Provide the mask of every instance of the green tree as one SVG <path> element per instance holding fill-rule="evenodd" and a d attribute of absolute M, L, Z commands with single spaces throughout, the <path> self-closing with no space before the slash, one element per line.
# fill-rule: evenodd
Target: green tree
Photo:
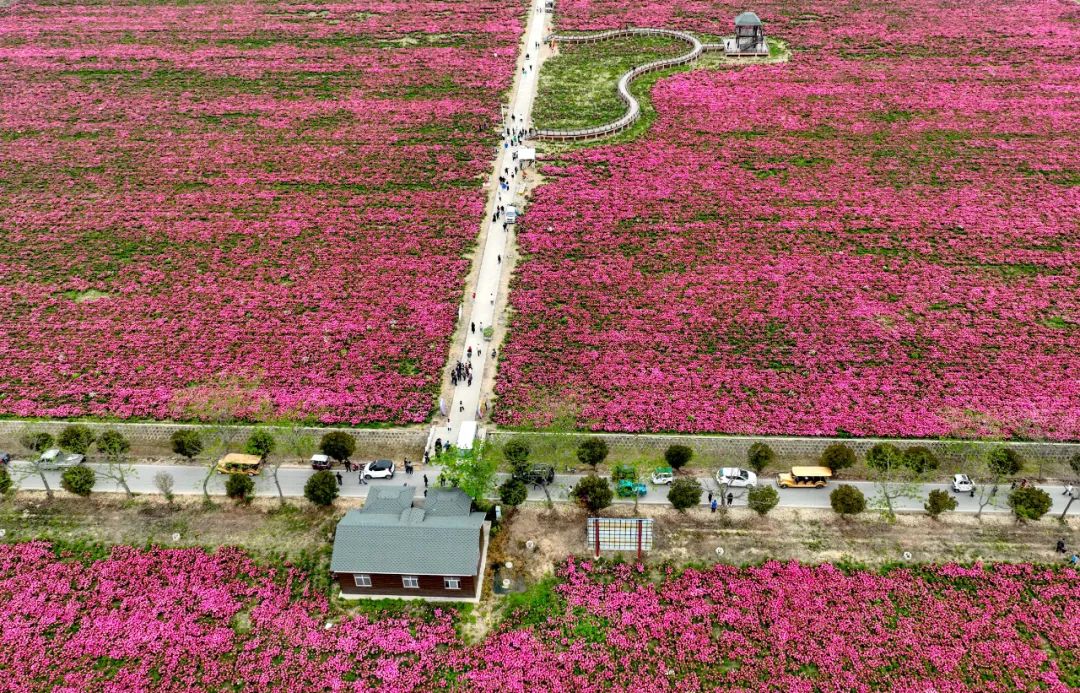
<path fill-rule="evenodd" d="M 591 466 L 593 470 L 607 458 L 609 451 L 607 443 L 602 438 L 596 437 L 587 437 L 579 445 L 576 452 L 577 458 L 581 463 Z"/>
<path fill-rule="evenodd" d="M 876 471 L 883 472 L 893 469 L 903 464 L 903 456 L 899 448 L 890 443 L 878 443 L 871 447 L 866 456 L 866 463 L 869 468 Z"/>
<path fill-rule="evenodd" d="M 747 495 L 748 507 L 763 517 L 779 503 L 779 495 L 776 489 L 770 485 L 763 485 L 750 488 Z"/>
<path fill-rule="evenodd" d="M 507 506 L 512 507 L 516 507 L 523 503 L 527 498 L 527 489 L 525 483 L 519 479 L 511 478 L 503 482 L 499 488 L 499 496 L 502 503 Z"/>
<path fill-rule="evenodd" d="M 0 496 L 7 496 L 12 490 L 14 486 L 13 480 L 6 466 L 0 466 Z"/>
<path fill-rule="evenodd" d="M 33 455 L 31 465 L 39 476 L 48 499 L 52 499 L 54 495 L 45 473 L 40 457 L 41 453 L 53 446 L 54 442 L 53 436 L 45 431 L 23 431 L 19 438 L 19 444 Z"/>
<path fill-rule="evenodd" d="M 225 487 L 226 494 L 229 498 L 237 501 L 242 504 L 249 504 L 252 500 L 254 496 L 255 482 L 249 475 L 234 473 L 227 476 Z"/>
<path fill-rule="evenodd" d="M 60 447 L 65 451 L 77 454 L 86 455 L 90 447 L 94 444 L 96 437 L 94 433 L 88 426 L 80 424 L 72 424 L 64 428 L 59 435 L 57 441 Z"/>
<path fill-rule="evenodd" d="M 174 431 L 170 438 L 171 448 L 174 453 L 186 458 L 189 462 L 193 460 L 203 451 L 203 442 L 198 430 L 191 428 L 184 428 Z"/>
<path fill-rule="evenodd" d="M 852 467 L 857 460 L 855 453 L 849 446 L 841 443 L 832 443 L 823 450 L 819 460 L 819 464 L 832 470 L 835 472 Z"/>
<path fill-rule="evenodd" d="M 356 444 L 352 436 L 344 432 L 338 431 L 332 431 L 325 434 L 320 441 L 319 448 L 322 453 L 339 462 L 343 462 L 350 459 L 355 451 Z"/>
<path fill-rule="evenodd" d="M 915 483 L 916 474 L 907 463 L 901 450 L 891 443 L 880 443 L 871 447 L 866 456 L 866 462 L 878 492 L 874 500 L 874 506 L 882 511 L 889 521 L 895 520 L 894 501 L 901 497 L 917 498 L 921 497 L 920 487 Z"/>
<path fill-rule="evenodd" d="M 463 450 L 455 454 L 442 457 L 442 470 L 440 477 L 454 486 L 458 487 L 477 502 L 483 502 L 488 493 L 493 489 L 498 466 L 498 461 L 495 455 L 488 454 L 486 444 L 481 443 L 468 450 Z"/>
<path fill-rule="evenodd" d="M 281 447 L 284 453 L 295 457 L 298 462 L 302 464 L 308 462 L 318 449 L 318 443 L 315 437 L 309 430 L 314 422 L 311 416 L 298 409 L 292 409 L 281 413 L 280 417 L 275 424 L 281 438 Z M 267 461 L 265 467 L 278 492 L 280 506 L 284 508 L 287 504 L 279 478 L 279 471 L 285 461 L 285 457 L 279 456 Z"/>
<path fill-rule="evenodd" d="M 1021 522 L 1028 520 L 1037 521 L 1050 510 L 1052 503 L 1050 495 L 1044 490 L 1033 487 L 1023 487 L 1013 490 L 1008 499 L 1008 503 L 1016 519 Z"/>
<path fill-rule="evenodd" d="M 681 477 L 673 480 L 670 486 L 668 494 L 668 500 L 677 511 L 681 513 L 685 512 L 689 508 L 694 507 L 700 503 L 703 490 L 701 485 L 695 478 L 689 477 Z"/>
<path fill-rule="evenodd" d="M 775 454 L 769 445 L 761 442 L 756 442 L 750 446 L 747 452 L 747 463 L 756 473 L 761 474 L 765 468 L 774 462 L 775 458 Z"/>
<path fill-rule="evenodd" d="M 129 441 L 115 429 L 107 429 L 100 434 L 95 443 L 98 450 L 105 456 L 107 464 L 105 469 L 99 473 L 104 476 L 120 484 L 129 498 L 134 495 L 126 481 L 126 476 L 133 472 L 133 467 L 128 463 L 126 458 L 131 446 Z"/>
<path fill-rule="evenodd" d="M 245 443 L 245 453 L 258 456 L 265 462 L 268 457 L 274 453 L 277 445 L 276 439 L 272 432 L 265 428 L 255 428 Z"/>
<path fill-rule="evenodd" d="M 596 513 L 610 505 L 613 498 L 613 490 L 607 479 L 591 474 L 580 479 L 570 492 L 570 496 L 591 512 Z"/>
<path fill-rule="evenodd" d="M 528 470 L 529 464 L 528 462 L 531 451 L 530 447 L 524 439 L 516 437 L 509 440 L 503 448 L 503 455 L 510 466 L 512 474 L 519 477 L 523 476 Z"/>
<path fill-rule="evenodd" d="M 917 474 L 923 474 L 935 471 L 939 466 L 939 460 L 930 449 L 923 446 L 914 446 L 903 450 L 903 461 L 906 466 Z"/>
<path fill-rule="evenodd" d="M 954 511 L 958 505 L 957 500 L 950 495 L 947 491 L 936 489 L 929 492 L 927 500 L 924 504 L 924 508 L 930 517 L 936 519 L 943 513 L 947 511 Z"/>
<path fill-rule="evenodd" d="M 304 496 L 315 505 L 323 507 L 330 506 L 339 495 L 339 489 L 335 475 L 328 470 L 320 470 L 311 475 L 305 484 L 304 491 Z"/>
<path fill-rule="evenodd" d="M 79 496 L 86 497 L 90 495 L 96 482 L 96 476 L 94 470 L 83 465 L 76 465 L 65 469 L 61 476 L 61 485 L 66 491 Z"/>
<path fill-rule="evenodd" d="M 996 477 L 1000 478 L 1009 477 L 1019 473 L 1023 466 L 1023 458 L 1014 449 L 1003 446 L 996 446 L 987 453 L 986 462 L 989 469 Z"/>
<path fill-rule="evenodd" d="M 678 444 L 674 444 L 667 447 L 664 453 L 664 459 L 666 464 L 674 470 L 679 470 L 690 462 L 693 457 L 694 453 L 693 449 L 686 445 Z"/>
<path fill-rule="evenodd" d="M 832 491 L 830 495 L 830 504 L 833 510 L 844 518 L 861 513 L 866 509 L 866 500 L 864 494 L 857 488 L 853 486 L 844 484 L 840 486 Z"/>
<path fill-rule="evenodd" d="M 638 470 L 636 465 L 623 463 L 618 465 L 613 469 L 611 477 L 614 484 L 624 480 L 636 482 L 638 477 Z"/>

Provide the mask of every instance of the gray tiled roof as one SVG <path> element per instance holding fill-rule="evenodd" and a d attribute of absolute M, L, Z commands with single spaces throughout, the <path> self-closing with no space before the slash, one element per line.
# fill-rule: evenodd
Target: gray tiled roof
<path fill-rule="evenodd" d="M 369 497 L 363 509 L 347 513 L 337 526 L 330 569 L 337 573 L 378 573 L 430 575 L 476 575 L 480 557 L 480 531 L 485 518 L 484 513 L 470 513 L 471 499 L 458 489 L 431 489 L 424 509 L 411 507 L 411 488 L 407 489 L 409 503 L 402 504 L 406 500 L 405 489 L 377 488 L 378 493 Z"/>
<path fill-rule="evenodd" d="M 757 26 L 762 24 L 761 20 L 755 13 L 747 11 L 740 14 L 735 18 L 735 26 Z"/>

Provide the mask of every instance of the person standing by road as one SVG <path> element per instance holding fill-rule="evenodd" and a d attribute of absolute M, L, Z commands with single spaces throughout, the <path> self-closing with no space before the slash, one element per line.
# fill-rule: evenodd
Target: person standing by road
<path fill-rule="evenodd" d="M 338 486 L 341 487 L 343 484 L 343 478 L 340 472 L 337 472 L 335 475 Z"/>

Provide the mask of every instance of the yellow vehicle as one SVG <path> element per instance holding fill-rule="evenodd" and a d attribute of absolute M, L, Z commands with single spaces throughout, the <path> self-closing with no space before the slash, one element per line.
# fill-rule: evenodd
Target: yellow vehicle
<path fill-rule="evenodd" d="M 255 476 L 261 471 L 262 460 L 259 456 L 237 453 L 229 453 L 219 460 L 216 466 L 216 472 L 223 474 L 232 474 L 237 473 Z"/>
<path fill-rule="evenodd" d="M 831 469 L 824 467 L 791 467 L 791 472 L 777 475 L 777 485 L 782 488 L 823 488 L 827 484 L 833 473 Z"/>

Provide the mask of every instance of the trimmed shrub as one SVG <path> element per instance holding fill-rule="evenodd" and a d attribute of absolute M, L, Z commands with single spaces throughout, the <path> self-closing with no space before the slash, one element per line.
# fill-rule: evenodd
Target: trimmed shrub
<path fill-rule="evenodd" d="M 1002 446 L 999 446 L 992 449 L 987 453 L 986 462 L 988 467 L 992 473 L 998 476 L 1007 477 L 1017 474 L 1023 468 L 1023 458 L 1014 449 Z"/>
<path fill-rule="evenodd" d="M 589 511 L 595 513 L 611 505 L 613 497 L 613 490 L 607 479 L 592 474 L 581 478 L 571 491 L 570 495 Z"/>
<path fill-rule="evenodd" d="M 64 470 L 61 476 L 61 484 L 62 488 L 70 493 L 80 496 L 85 497 L 89 496 L 95 486 L 96 480 L 96 475 L 93 469 L 82 465 L 76 465 Z"/>
<path fill-rule="evenodd" d="M 899 465 L 903 464 L 903 455 L 898 447 L 890 443 L 878 443 L 871 447 L 866 456 L 866 463 L 868 467 L 879 472 L 884 472 Z"/>
<path fill-rule="evenodd" d="M 775 454 L 771 447 L 766 444 L 758 441 L 750 446 L 747 453 L 747 463 L 756 473 L 761 474 L 763 470 L 775 460 Z"/>
<path fill-rule="evenodd" d="M 664 453 L 664 459 L 666 464 L 674 470 L 678 470 L 688 464 L 692 458 L 694 453 L 693 449 L 688 446 L 679 444 L 674 444 L 667 447 Z"/>
<path fill-rule="evenodd" d="M 939 517 L 943 512 L 955 510 L 958 504 L 956 499 L 948 492 L 940 489 L 931 490 L 927 500 L 924 504 L 924 508 L 930 517 L 935 519 Z"/>
<path fill-rule="evenodd" d="M 31 452 L 40 453 L 48 449 L 53 446 L 54 440 L 53 436 L 47 432 L 39 431 L 25 433 L 19 437 L 19 443 L 22 447 Z"/>
<path fill-rule="evenodd" d="M 844 517 L 858 514 L 863 512 L 866 507 L 866 500 L 864 494 L 856 487 L 849 485 L 842 485 L 832 491 L 830 495 L 830 505 L 834 511 Z"/>
<path fill-rule="evenodd" d="M 262 428 L 258 428 L 252 432 L 245 444 L 245 453 L 257 456 L 265 460 L 273 453 L 276 447 L 276 440 L 273 434 L 269 431 Z"/>
<path fill-rule="evenodd" d="M 227 476 L 225 487 L 226 495 L 230 498 L 244 504 L 250 503 L 254 496 L 255 482 L 249 475 L 234 473 Z"/>
<path fill-rule="evenodd" d="M 528 493 L 526 485 L 519 479 L 512 478 L 503 482 L 499 488 L 499 496 L 502 503 L 510 507 L 516 507 L 526 501 Z"/>
<path fill-rule="evenodd" d="M 677 511 L 682 512 L 700 503 L 703 490 L 701 485 L 696 479 L 688 477 L 681 477 L 673 480 L 670 486 L 668 494 L 668 500 Z"/>
<path fill-rule="evenodd" d="M 773 486 L 769 485 L 763 485 L 754 487 L 749 490 L 747 495 L 748 501 L 748 507 L 763 517 L 779 503 L 779 494 Z"/>
<path fill-rule="evenodd" d="M 319 447 L 321 452 L 339 463 L 349 459 L 355 451 L 356 444 L 352 436 L 344 432 L 338 431 L 327 432 L 322 438 Z"/>
<path fill-rule="evenodd" d="M 305 484 L 304 491 L 305 498 L 314 504 L 323 507 L 330 506 L 339 495 L 339 488 L 335 475 L 328 470 L 320 470 L 311 475 Z"/>
<path fill-rule="evenodd" d="M 857 460 L 855 452 L 849 447 L 841 443 L 829 444 L 823 451 L 819 459 L 819 464 L 836 472 L 843 469 L 849 468 L 855 464 Z"/>
<path fill-rule="evenodd" d="M 73 453 L 85 455 L 96 439 L 94 432 L 87 426 L 80 424 L 74 424 L 65 427 L 58 436 L 57 441 L 60 447 L 64 450 Z"/>
<path fill-rule="evenodd" d="M 191 461 L 203 451 L 203 442 L 197 430 L 193 429 L 179 429 L 170 436 L 171 448 L 173 452 Z"/>
<path fill-rule="evenodd" d="M 608 455 L 609 451 L 607 443 L 603 439 L 596 437 L 589 437 L 582 441 L 579 445 L 576 452 L 577 458 L 581 463 L 589 465 L 595 470 L 596 466 L 603 462 Z"/>
<path fill-rule="evenodd" d="M 903 461 L 905 465 L 914 471 L 920 474 L 935 471 L 939 466 L 939 460 L 930 449 L 922 446 L 915 446 L 903 450 Z"/>
<path fill-rule="evenodd" d="M 1032 520 L 1037 521 L 1050 510 L 1052 503 L 1050 495 L 1042 489 L 1031 487 L 1024 487 L 1013 490 L 1009 495 L 1008 503 L 1018 521 Z"/>

